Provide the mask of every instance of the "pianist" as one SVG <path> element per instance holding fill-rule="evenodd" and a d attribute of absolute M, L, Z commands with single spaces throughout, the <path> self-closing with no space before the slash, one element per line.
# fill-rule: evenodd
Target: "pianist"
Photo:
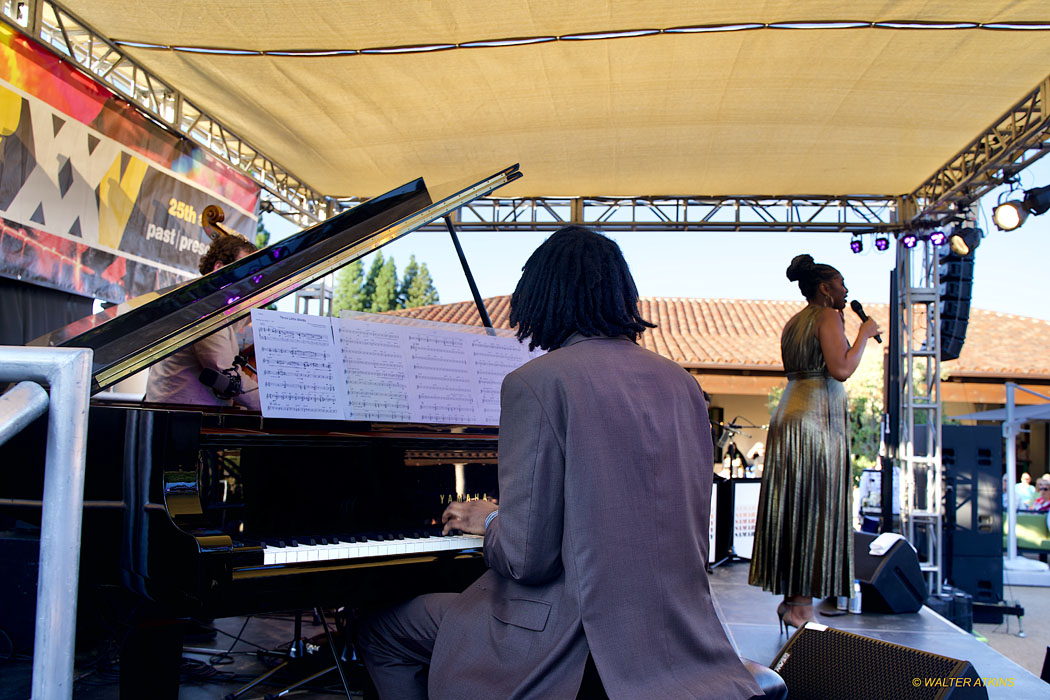
<path fill-rule="evenodd" d="M 733 650 L 713 609 L 706 569 L 713 450 L 706 405 L 698 383 L 678 365 L 637 345 L 637 337 L 650 325 L 638 312 L 636 287 L 617 244 L 601 235 L 574 225 L 557 231 L 529 257 L 511 300 L 511 322 L 521 340 L 551 351 L 509 374 L 503 382 L 499 442 L 500 507 L 484 501 L 454 503 L 444 512 L 445 529 L 484 535 L 484 553 L 489 569 L 462 594 L 427 594 L 367 617 L 358 626 L 358 648 L 382 699 L 520 698 L 571 699 L 605 691 L 610 698 L 748 698 L 761 692 Z"/>
<path fill-rule="evenodd" d="M 259 410 L 260 404 L 257 382 L 235 369 L 234 361 L 239 352 L 234 324 L 225 327 L 164 359 L 150 368 L 144 400 L 152 402 L 218 406 L 236 404 L 251 410 Z M 255 251 L 255 247 L 248 241 L 237 236 L 219 235 L 201 258 L 199 268 L 202 274 L 208 274 Z M 211 387 L 201 381 L 201 373 L 211 369 L 217 379 Z M 235 376 L 240 383 L 229 381 Z M 220 394 L 232 396 L 220 399 Z"/>

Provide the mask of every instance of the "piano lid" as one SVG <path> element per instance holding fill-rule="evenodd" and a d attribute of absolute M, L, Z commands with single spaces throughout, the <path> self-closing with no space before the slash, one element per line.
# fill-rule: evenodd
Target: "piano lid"
<path fill-rule="evenodd" d="M 93 349 L 93 393 L 112 385 L 209 334 L 246 316 L 252 308 L 262 307 L 439 218 L 521 177 L 516 164 L 433 202 L 421 177 L 202 277 L 156 292 L 151 292 L 68 325 L 30 342 L 36 346 L 87 347 Z"/>

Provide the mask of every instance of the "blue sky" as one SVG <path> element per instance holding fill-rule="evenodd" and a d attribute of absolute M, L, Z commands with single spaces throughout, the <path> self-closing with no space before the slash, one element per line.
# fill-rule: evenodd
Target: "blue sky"
<path fill-rule="evenodd" d="M 688 232 L 628 232 L 611 234 L 623 250 L 642 296 L 787 300 L 800 300 L 797 285 L 788 281 L 784 273 L 793 255 L 806 252 L 842 271 L 851 297 L 869 303 L 887 303 L 889 296 L 889 274 L 896 260 L 892 249 L 881 253 L 872 249 L 870 237 L 862 254 L 852 254 L 847 234 L 809 234 L 787 233 L 763 234 Z M 989 218 L 998 195 L 997 190 L 984 198 L 979 226 L 986 234 L 976 252 L 972 303 L 978 308 L 1050 320 L 1050 214 L 1029 217 L 1023 226 L 1011 232 L 998 231 Z M 512 293 L 525 260 L 549 233 L 459 233 L 460 240 L 483 298 Z M 429 268 L 443 304 L 472 299 L 450 237 L 446 232 L 416 232 L 383 247 L 384 256 L 394 256 L 400 274 L 412 254 Z M 1021 173 L 1021 187 L 1028 188 L 1050 184 L 1050 158 L 1046 158 Z M 268 214 L 264 222 L 276 240 L 296 231 L 293 224 Z"/>

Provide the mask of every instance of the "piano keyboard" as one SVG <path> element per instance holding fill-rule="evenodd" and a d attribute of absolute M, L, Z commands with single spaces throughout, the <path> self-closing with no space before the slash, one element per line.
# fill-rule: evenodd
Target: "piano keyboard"
<path fill-rule="evenodd" d="M 483 546 L 483 536 L 468 534 L 453 535 L 428 535 L 422 536 L 388 535 L 341 537 L 302 538 L 285 540 L 269 539 L 259 545 L 263 555 L 263 565 L 276 565 L 310 562 L 349 560 L 362 558 L 406 555 L 444 551 L 478 548 Z"/>

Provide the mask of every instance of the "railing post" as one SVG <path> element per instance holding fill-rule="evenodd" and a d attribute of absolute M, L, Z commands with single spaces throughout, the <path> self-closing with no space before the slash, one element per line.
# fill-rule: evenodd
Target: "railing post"
<path fill-rule="evenodd" d="M 61 700 L 72 698 L 72 688 L 87 429 L 93 352 L 89 349 L 65 348 L 0 347 L 0 381 L 33 381 L 48 385 L 50 389 L 49 412 L 46 450 L 32 684 L 32 700 Z"/>

